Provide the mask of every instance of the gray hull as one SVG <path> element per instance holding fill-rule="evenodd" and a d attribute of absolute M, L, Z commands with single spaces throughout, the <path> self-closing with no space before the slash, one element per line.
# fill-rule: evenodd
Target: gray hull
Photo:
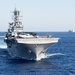
<path fill-rule="evenodd" d="M 8 48 L 8 51 L 10 55 L 14 58 L 21 58 L 29 60 L 41 60 L 39 59 L 44 58 L 46 50 L 53 44 L 55 43 L 51 43 L 39 44 L 29 44 L 17 43 L 17 45 L 14 45 L 10 48 Z"/>

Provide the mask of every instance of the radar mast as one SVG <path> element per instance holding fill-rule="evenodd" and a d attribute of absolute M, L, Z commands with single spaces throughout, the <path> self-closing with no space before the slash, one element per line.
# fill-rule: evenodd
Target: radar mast
<path fill-rule="evenodd" d="M 20 17 L 20 11 L 19 11 L 15 8 L 14 12 L 13 10 L 13 14 L 12 18 L 13 22 L 11 23 L 9 23 L 9 31 L 14 33 L 23 32 L 23 26 L 21 20 L 20 22 L 21 18 L 20 20 L 21 15 Z"/>

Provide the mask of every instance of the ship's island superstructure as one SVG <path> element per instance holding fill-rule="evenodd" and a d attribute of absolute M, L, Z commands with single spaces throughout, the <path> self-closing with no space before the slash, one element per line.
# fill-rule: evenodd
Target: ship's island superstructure
<path fill-rule="evenodd" d="M 9 23 L 9 28 L 7 33 L 6 34 L 5 39 L 4 39 L 7 45 L 8 50 L 7 48 L 7 50 L 12 57 L 15 58 L 20 58 L 30 60 L 41 60 L 39 59 L 44 58 L 45 54 L 45 53 L 50 46 L 58 42 L 59 38 L 53 38 L 53 37 L 49 35 L 45 35 L 43 36 L 42 34 L 42 36 L 35 34 L 37 33 L 29 32 L 24 32 L 22 23 L 19 18 L 20 18 L 20 12 L 15 8 L 14 12 L 13 13 L 13 22 L 11 23 Z"/>

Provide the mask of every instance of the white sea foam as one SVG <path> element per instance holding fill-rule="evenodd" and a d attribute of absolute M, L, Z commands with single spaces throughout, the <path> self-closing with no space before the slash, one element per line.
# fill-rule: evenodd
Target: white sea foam
<path fill-rule="evenodd" d="M 55 53 L 49 54 L 51 53 L 46 53 L 45 55 L 43 54 L 36 59 L 37 61 L 43 59 L 49 58 L 53 56 L 65 55 L 66 54 L 59 53 Z"/>
<path fill-rule="evenodd" d="M 4 49 L 8 47 L 5 45 L 0 45 L 0 48 Z"/>
<path fill-rule="evenodd" d="M 49 58 L 49 57 L 61 55 L 65 55 L 66 54 L 58 53 L 51 53 L 53 54 L 46 53 L 45 56 L 45 58 Z"/>

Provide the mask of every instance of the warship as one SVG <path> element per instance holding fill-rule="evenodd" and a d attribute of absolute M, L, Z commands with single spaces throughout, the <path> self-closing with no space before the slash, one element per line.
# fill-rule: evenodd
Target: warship
<path fill-rule="evenodd" d="M 72 30 L 67 31 L 72 33 L 75 32 L 75 30 L 74 29 L 70 29 Z"/>
<path fill-rule="evenodd" d="M 15 7 L 15 10 L 13 12 L 13 17 L 12 18 L 13 22 L 9 23 L 9 27 L 7 33 L 6 32 L 4 40 L 7 45 L 7 50 L 11 57 L 14 58 L 20 58 L 28 60 L 39 60 L 45 57 L 45 54 L 48 48 L 54 44 L 58 42 L 59 38 L 55 38 L 50 35 L 37 35 L 37 33 L 31 32 L 24 32 L 24 29 L 22 28 L 24 28 L 21 21 L 20 16 L 21 18 L 20 14 L 20 10 L 19 12 Z"/>

